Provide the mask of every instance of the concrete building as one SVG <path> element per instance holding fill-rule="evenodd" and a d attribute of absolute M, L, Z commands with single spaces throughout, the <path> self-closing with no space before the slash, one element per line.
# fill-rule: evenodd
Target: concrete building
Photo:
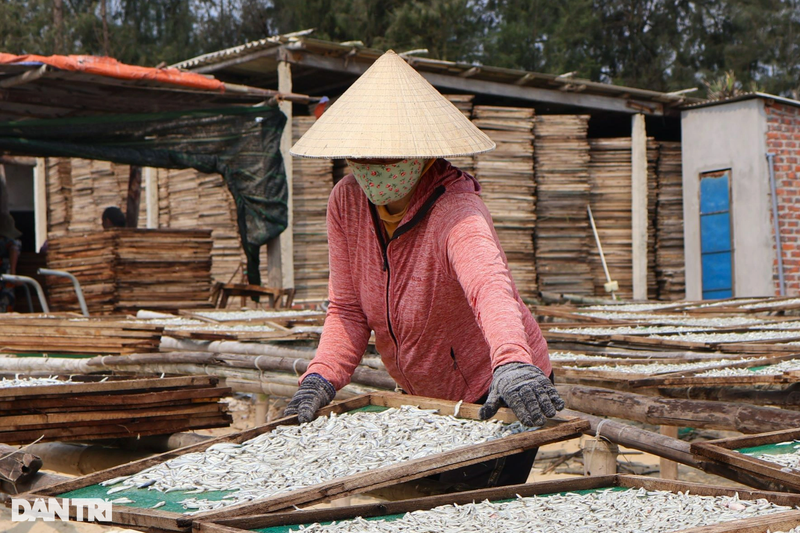
<path fill-rule="evenodd" d="M 800 294 L 800 143 L 800 102 L 763 93 L 753 93 L 733 98 L 686 106 L 681 115 L 685 253 L 686 261 L 686 298 L 692 300 L 717 298 Z"/>

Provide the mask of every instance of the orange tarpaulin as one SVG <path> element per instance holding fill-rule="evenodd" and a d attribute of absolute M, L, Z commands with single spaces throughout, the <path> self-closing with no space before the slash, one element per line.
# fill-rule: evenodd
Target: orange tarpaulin
<path fill-rule="evenodd" d="M 127 80 L 148 80 L 197 89 L 224 92 L 226 87 L 223 82 L 195 73 L 183 72 L 174 68 L 159 68 L 143 67 L 124 64 L 110 57 L 104 57 L 81 55 L 59 56 L 19 55 L 0 53 L 0 64 L 22 64 L 27 63 L 46 64 L 62 70 L 83 72 L 91 74 Z"/>

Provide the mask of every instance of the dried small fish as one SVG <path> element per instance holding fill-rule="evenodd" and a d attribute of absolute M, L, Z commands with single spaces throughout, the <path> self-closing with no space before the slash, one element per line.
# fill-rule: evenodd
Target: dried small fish
<path fill-rule="evenodd" d="M 476 533 L 487 531 L 553 533 L 603 533 L 607 531 L 618 533 L 664 533 L 791 510 L 791 508 L 776 505 L 764 500 L 739 500 L 737 496 L 701 496 L 663 491 L 648 491 L 642 488 L 623 491 L 604 490 L 587 494 L 570 493 L 520 498 L 510 502 L 494 503 L 487 501 L 462 505 L 445 505 L 428 510 L 411 512 L 396 520 L 367 520 L 360 518 L 327 525 L 313 524 L 292 531 L 307 533 L 388 533 L 440 531 Z"/>
<path fill-rule="evenodd" d="M 654 338 L 689 342 L 708 343 L 726 343 L 749 342 L 757 342 L 767 340 L 774 340 L 800 337 L 800 333 L 793 331 L 748 331 L 740 333 L 685 333 L 674 335 L 650 335 L 650 338 Z"/>
<path fill-rule="evenodd" d="M 165 505 L 167 503 L 164 501 L 160 501 L 151 507 L 151 509 L 156 509 L 161 507 Z"/>
<path fill-rule="evenodd" d="M 767 358 L 751 358 L 732 360 L 727 359 L 696 362 L 690 363 L 660 363 L 656 362 L 628 365 L 609 365 L 609 364 L 589 366 L 565 366 L 566 369 L 579 370 L 585 370 L 622 373 L 649 374 L 656 374 L 707 369 L 712 369 L 729 365 L 736 363 L 761 361 Z"/>
<path fill-rule="evenodd" d="M 742 368 L 727 368 L 711 370 L 697 374 L 698 376 L 709 377 L 747 376 L 760 375 L 780 375 L 787 371 L 800 369 L 800 359 L 793 359 L 788 361 L 785 361 L 767 366 L 763 368 L 754 369 Z"/>
<path fill-rule="evenodd" d="M 62 385 L 75 383 L 70 380 L 63 380 L 52 377 L 43 378 L 45 377 L 37 378 L 33 377 L 21 378 L 17 374 L 14 379 L 6 378 L 0 379 L 0 388 L 30 387 L 37 386 Z"/>
<path fill-rule="evenodd" d="M 772 454 L 752 452 L 744 454 L 768 462 L 781 466 L 783 471 L 795 473 L 795 474 L 800 473 L 800 444 L 797 440 L 793 442 L 789 442 L 777 444 L 787 446 L 793 445 L 794 451 L 782 454 Z"/>
<path fill-rule="evenodd" d="M 506 425 L 496 420 L 480 421 L 440 415 L 434 410 L 405 406 L 378 412 L 357 412 L 339 416 L 321 417 L 310 423 L 298 426 L 279 426 L 272 431 L 240 444 L 227 442 L 212 445 L 202 452 L 190 453 L 151 467 L 120 481 L 108 493 L 124 490 L 157 490 L 162 492 L 187 491 L 194 494 L 211 491 L 233 491 L 220 501 L 200 498 L 187 498 L 179 502 L 191 512 L 203 512 L 226 506 L 259 499 L 382 467 L 496 439 L 531 429 L 517 423 Z"/>
<path fill-rule="evenodd" d="M 125 504 L 134 503 L 134 500 L 132 500 L 126 497 L 122 497 L 120 498 L 114 499 L 110 501 L 110 503 L 115 504 Z"/>

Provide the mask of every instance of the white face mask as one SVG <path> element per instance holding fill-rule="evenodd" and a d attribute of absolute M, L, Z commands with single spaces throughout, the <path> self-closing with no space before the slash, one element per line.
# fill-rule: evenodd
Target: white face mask
<path fill-rule="evenodd" d="M 346 160 L 357 181 L 371 202 L 376 205 L 384 205 L 402 199 L 411 192 L 421 177 L 425 164 L 425 160 L 421 158 L 409 158 L 393 163 L 382 164 L 374 163 L 360 163 L 350 160 Z"/>

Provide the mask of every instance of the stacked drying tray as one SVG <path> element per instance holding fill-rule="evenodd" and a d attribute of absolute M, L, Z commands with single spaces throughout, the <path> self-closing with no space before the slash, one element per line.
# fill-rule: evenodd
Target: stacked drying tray
<path fill-rule="evenodd" d="M 484 106 L 475 106 L 473 110 L 473 122 L 497 144 L 496 150 L 475 155 L 475 174 L 482 187 L 482 197 L 492 217 L 500 242 L 507 257 L 511 274 L 522 297 L 526 299 L 535 299 L 538 294 L 536 263 L 533 240 L 533 234 L 536 223 L 536 203 L 533 158 L 533 139 L 534 109 L 524 108 Z"/>
<path fill-rule="evenodd" d="M 218 378 L 210 376 L 154 378 L 141 379 L 118 377 L 78 376 L 41 378 L 16 376 L 9 378 L 0 378 L 0 442 L 8 444 L 26 444 L 40 439 L 44 441 L 76 441 L 167 434 L 196 429 L 229 426 L 232 420 L 226 405 L 219 400 L 231 394 L 231 389 L 218 386 Z"/>
<path fill-rule="evenodd" d="M 175 309 L 208 306 L 211 281 L 211 247 L 210 230 L 142 230 L 126 228 L 83 233 L 72 232 L 52 236 L 49 240 L 48 268 L 70 272 L 79 280 L 91 314 L 107 314 L 144 308 L 153 309 Z M 53 310 L 74 310 L 78 308 L 77 299 L 70 280 L 52 277 L 47 280 Z"/>
<path fill-rule="evenodd" d="M 685 298 L 685 269 L 683 227 L 682 168 L 681 159 L 681 146 L 679 142 L 660 142 L 657 176 L 658 180 L 657 201 L 656 272 L 659 298 L 663 300 L 679 300 Z"/>
<path fill-rule="evenodd" d="M 327 203 L 333 187 L 333 165 L 331 159 L 303 158 L 294 158 L 293 163 L 292 189 L 294 218 L 292 223 L 294 247 L 294 257 L 295 301 L 322 301 L 328 297 L 328 279 L 329 275 L 326 218 Z M 293 118 L 293 135 L 295 142 L 312 126 L 316 119 L 312 116 L 299 116 Z"/>
<path fill-rule="evenodd" d="M 588 169 L 590 157 L 587 135 L 589 117 L 582 115 L 537 115 L 534 132 L 537 214 L 535 241 L 539 289 L 543 291 L 587 295 L 595 294 L 591 265 L 585 260 L 591 246 L 587 207 L 590 201 L 590 182 Z"/>

